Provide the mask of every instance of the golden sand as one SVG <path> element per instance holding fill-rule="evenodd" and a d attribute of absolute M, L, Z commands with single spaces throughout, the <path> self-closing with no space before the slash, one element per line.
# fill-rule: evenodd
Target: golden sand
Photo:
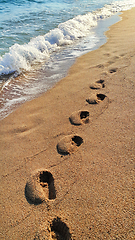
<path fill-rule="evenodd" d="M 0 145 L 1 173 L 1 225 L 1 232 L 0 239 L 25 239 L 29 240 L 40 239 L 62 239 L 66 240 L 73 239 L 77 240 L 96 239 L 124 239 L 129 240 L 135 237 L 134 231 L 133 212 L 134 201 L 133 188 L 133 167 L 135 155 L 134 144 L 134 132 L 135 106 L 134 102 L 135 62 L 135 8 L 123 13 L 121 21 L 112 26 L 106 34 L 109 41 L 98 49 L 79 58 L 69 71 L 68 75 L 41 97 L 26 103 L 0 122 L 1 141 Z"/>

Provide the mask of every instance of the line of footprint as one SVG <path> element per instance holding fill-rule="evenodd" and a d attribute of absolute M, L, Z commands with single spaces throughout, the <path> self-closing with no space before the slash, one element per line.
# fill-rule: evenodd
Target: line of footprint
<path fill-rule="evenodd" d="M 45 201 L 54 200 L 56 199 L 56 193 L 53 175 L 52 175 L 50 171 L 43 169 L 39 169 L 34 172 L 31 175 L 25 186 L 25 195 L 27 200 L 30 204 L 34 204 L 36 205 L 40 204 Z M 81 137 L 76 134 L 71 134 L 73 135 L 68 135 L 64 137 L 58 142 L 57 147 L 58 154 L 65 155 L 71 154 L 79 148 L 83 142 L 83 141 L 82 137 Z M 68 226 L 58 217 L 54 218 L 49 228 L 50 236 L 50 240 L 53 239 L 59 239 L 68 240 L 72 239 Z M 73 112 L 69 118 L 70 123 L 74 125 L 79 125 L 86 124 L 90 122 L 90 112 L 87 110 L 81 110 Z M 97 93 L 97 91 L 85 100 L 89 104 L 98 104 L 103 101 L 107 98 L 107 96 L 101 93 Z M 105 88 L 105 84 L 104 80 L 99 80 L 94 83 L 90 85 L 90 89 L 95 90 L 99 90 L 103 88 Z M 39 236 L 38 239 L 40 239 Z M 109 103 L 109 98 L 108 101 Z"/>

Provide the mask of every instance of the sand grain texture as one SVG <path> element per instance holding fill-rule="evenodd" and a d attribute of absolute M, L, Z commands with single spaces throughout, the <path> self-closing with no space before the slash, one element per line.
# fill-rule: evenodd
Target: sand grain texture
<path fill-rule="evenodd" d="M 135 63 L 135 8 L 123 13 L 121 21 L 112 26 L 106 34 L 108 38 L 108 42 L 98 49 L 77 59 L 76 63 L 72 66 L 67 77 L 63 79 L 50 90 L 40 97 L 32 101 L 26 103 L 0 122 L 1 141 L 0 145 L 1 173 L 1 182 L 0 186 L 1 198 L 1 232 L 0 239 L 27 239 L 31 240 L 38 239 L 62 239 L 66 240 L 73 239 L 77 240 L 96 239 L 134 239 L 135 235 L 134 230 L 134 217 L 133 213 L 134 205 L 134 195 L 133 188 L 134 174 L 134 160 L 135 156 L 134 143 L 134 133 L 135 105 L 134 101 Z M 38 169 L 44 169 L 52 175 L 53 177 L 56 196 L 52 199 L 45 197 L 41 203 L 29 202 L 25 194 L 26 185 L 30 178 L 31 174 Z M 66 155 L 62 155 L 58 153 L 57 145 L 64 137 L 69 136 L 81 136 L 83 143 L 73 151 Z M 69 117 L 75 112 L 85 109 L 89 114 L 89 121 L 85 124 L 75 125 L 70 122 Z M 102 94 L 108 96 L 97 104 L 90 104 L 85 100 L 94 94 Z M 90 85 L 95 86 L 100 80 L 104 80 L 104 87 L 99 86 L 91 90 Z M 42 182 L 47 182 L 48 190 L 50 188 L 48 179 Z"/>

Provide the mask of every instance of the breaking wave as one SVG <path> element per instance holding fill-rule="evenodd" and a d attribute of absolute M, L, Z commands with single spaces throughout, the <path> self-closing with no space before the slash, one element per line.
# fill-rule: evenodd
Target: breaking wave
<path fill-rule="evenodd" d="M 135 0 L 130 1 L 124 0 L 126 1 L 121 1 L 113 2 L 112 4 L 106 5 L 102 8 L 84 15 L 79 15 L 74 18 L 67 21 L 59 24 L 57 28 L 51 30 L 43 36 L 38 36 L 30 40 L 28 44 L 19 45 L 21 44 L 15 44 L 9 48 L 9 52 L 0 57 L 0 75 L 10 74 L 15 72 L 19 74 L 20 73 L 25 70 L 30 70 L 34 63 L 38 62 L 42 62 L 44 60 L 49 58 L 51 53 L 61 48 L 61 46 L 71 45 L 73 42 L 90 34 L 91 29 L 96 26 L 97 26 L 98 20 L 107 18 L 121 11 L 127 10 L 135 6 Z"/>

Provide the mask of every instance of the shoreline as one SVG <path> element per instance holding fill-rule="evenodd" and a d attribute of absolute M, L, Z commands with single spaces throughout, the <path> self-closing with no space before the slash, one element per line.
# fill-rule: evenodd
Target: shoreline
<path fill-rule="evenodd" d="M 56 234 L 56 226 L 59 234 L 67 239 L 134 239 L 133 218 L 133 190 L 134 128 L 134 83 L 135 75 L 134 71 L 135 51 L 135 38 L 134 25 L 135 8 L 133 8 L 121 14 L 122 20 L 111 26 L 109 30 L 105 33 L 108 39 L 106 43 L 99 48 L 78 58 L 75 63 L 70 69 L 67 76 L 56 84 L 55 86 L 40 97 L 24 104 L 6 118 L 2 120 L 0 128 L 1 134 L 1 204 L 2 208 L 1 213 L 1 239 L 52 239 L 53 234 Z M 36 193 L 38 198 L 40 198 L 41 188 L 34 178 L 36 169 L 41 169 L 42 174 L 48 172 L 53 180 L 55 189 L 50 188 L 50 180 L 47 180 L 48 190 L 42 193 L 43 202 L 39 204 L 31 202 L 27 199 L 26 191 L 34 202 L 35 186 L 40 190 Z M 82 118 L 78 120 L 78 111 L 83 111 Z M 84 121 L 81 126 L 78 122 L 75 126 L 72 121 Z M 89 115 L 89 121 L 84 119 L 87 112 Z M 99 89 L 93 89 L 95 82 Z M 93 101 L 97 104 L 88 104 Z M 50 197 L 49 193 L 53 194 L 53 198 Z M 93 97 L 93 94 L 98 96 L 98 98 Z"/>
<path fill-rule="evenodd" d="M 77 58 L 81 56 L 98 48 L 106 42 L 106 37 L 103 33 L 108 30 L 110 26 L 119 21 L 121 19 L 118 13 L 108 18 L 100 20 L 97 26 L 93 28 L 93 36 L 97 39 L 93 44 L 93 39 L 91 35 L 85 38 L 85 40 L 82 39 L 80 43 L 76 43 L 76 50 L 74 50 L 74 47 L 69 45 L 69 47 L 65 48 L 61 51 L 55 53 L 51 60 L 48 59 L 47 63 L 42 63 L 42 67 L 38 69 L 33 69 L 32 71 L 24 73 L 26 75 L 21 75 L 21 74 L 17 77 L 5 80 L 2 87 L 2 91 L 0 93 L 0 97 L 2 100 L 0 104 L 1 105 L 0 114 L 0 120 L 1 120 L 8 116 L 12 112 L 18 108 L 23 104 L 28 101 L 30 101 L 37 98 L 50 89 L 58 82 L 67 75 L 70 68 L 75 62 Z M 79 47 L 88 50 L 86 52 L 81 50 L 77 51 Z M 73 51 L 75 56 L 71 56 Z M 63 53 L 65 57 L 63 59 Z M 89 46 L 87 45 L 89 41 Z M 60 60 L 57 62 L 58 58 Z M 91 40 L 88 38 L 92 38 Z"/>

